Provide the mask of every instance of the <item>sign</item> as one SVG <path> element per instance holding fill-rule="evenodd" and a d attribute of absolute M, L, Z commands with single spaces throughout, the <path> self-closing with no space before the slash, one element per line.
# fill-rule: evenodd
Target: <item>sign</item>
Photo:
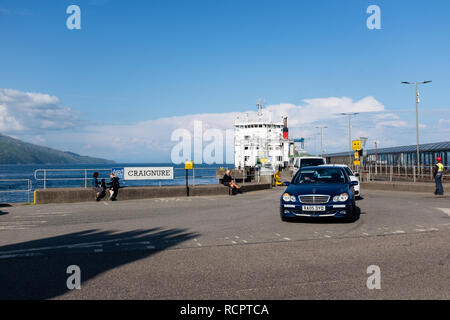
<path fill-rule="evenodd" d="M 185 161 L 185 169 L 188 170 L 193 170 L 193 161 Z"/>
<path fill-rule="evenodd" d="M 113 173 L 115 177 L 116 177 L 123 180 L 124 178 L 124 168 L 112 168 L 111 171 L 111 173 Z"/>
<path fill-rule="evenodd" d="M 357 151 L 361 150 L 361 141 L 359 140 L 354 140 L 352 143 L 352 149 L 353 151 Z"/>
<path fill-rule="evenodd" d="M 355 160 L 359 160 L 359 153 L 357 150 L 354 155 Z"/>
<path fill-rule="evenodd" d="M 360 161 L 359 160 L 355 160 L 354 163 L 355 166 L 360 166 Z"/>
<path fill-rule="evenodd" d="M 174 180 L 174 171 L 173 167 L 129 167 L 124 169 L 124 180 Z"/>

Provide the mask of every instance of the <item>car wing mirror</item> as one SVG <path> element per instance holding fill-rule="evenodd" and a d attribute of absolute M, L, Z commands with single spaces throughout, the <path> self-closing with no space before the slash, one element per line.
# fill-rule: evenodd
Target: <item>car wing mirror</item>
<path fill-rule="evenodd" d="M 284 186 L 289 186 L 290 184 L 290 182 L 288 181 L 286 181 L 284 182 L 283 183 Z"/>
<path fill-rule="evenodd" d="M 358 181 L 351 181 L 350 184 L 350 186 L 357 186 L 359 184 Z"/>

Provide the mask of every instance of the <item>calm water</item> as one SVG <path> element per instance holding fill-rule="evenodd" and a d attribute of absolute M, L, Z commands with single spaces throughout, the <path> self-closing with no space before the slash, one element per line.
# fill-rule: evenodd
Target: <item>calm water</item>
<path fill-rule="evenodd" d="M 81 187 L 91 187 L 91 180 L 93 172 L 98 171 L 100 174 L 100 178 L 105 178 L 109 182 L 109 173 L 112 168 L 129 167 L 174 167 L 174 180 L 120 181 L 121 186 L 140 186 L 163 185 L 185 185 L 185 174 L 184 165 L 176 165 L 165 163 L 156 164 L 128 163 L 116 163 L 118 164 L 96 165 L 0 165 L 0 198 L 0 203 L 7 203 L 28 202 L 28 197 L 33 202 L 33 192 L 28 193 L 24 192 L 5 193 L 1 191 L 14 190 L 28 190 L 28 181 L 1 181 L 11 179 L 30 179 L 31 183 L 32 191 L 39 188 L 44 188 L 44 172 L 40 169 L 47 169 L 46 176 L 47 180 L 45 184 L 46 188 Z M 189 170 L 189 183 L 192 184 L 194 179 L 196 184 L 214 184 L 218 183 L 216 176 L 217 165 L 213 166 L 205 165 L 196 165 L 194 172 Z M 88 179 L 86 184 L 84 179 L 85 175 L 84 169 L 88 169 L 87 174 Z M 193 179 L 193 172 L 195 176 Z"/>

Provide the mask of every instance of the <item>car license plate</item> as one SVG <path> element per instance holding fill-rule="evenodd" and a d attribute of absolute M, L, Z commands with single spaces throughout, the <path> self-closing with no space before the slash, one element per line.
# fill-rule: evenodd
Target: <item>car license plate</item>
<path fill-rule="evenodd" d="M 311 206 L 302 206 L 302 211 L 322 211 L 320 212 L 326 211 L 325 206 L 309 205 Z"/>

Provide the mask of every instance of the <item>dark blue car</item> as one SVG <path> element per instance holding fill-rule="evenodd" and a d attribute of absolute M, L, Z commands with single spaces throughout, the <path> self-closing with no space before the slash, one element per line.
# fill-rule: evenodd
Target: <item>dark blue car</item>
<path fill-rule="evenodd" d="M 301 168 L 296 174 L 281 197 L 280 204 L 280 213 L 282 221 L 287 221 L 299 217 L 309 217 L 320 218 L 329 217 L 342 218 L 354 221 L 358 218 L 355 201 L 354 188 L 358 183 L 357 181 L 352 181 L 346 172 L 343 168 L 334 166 L 316 166 Z"/>

